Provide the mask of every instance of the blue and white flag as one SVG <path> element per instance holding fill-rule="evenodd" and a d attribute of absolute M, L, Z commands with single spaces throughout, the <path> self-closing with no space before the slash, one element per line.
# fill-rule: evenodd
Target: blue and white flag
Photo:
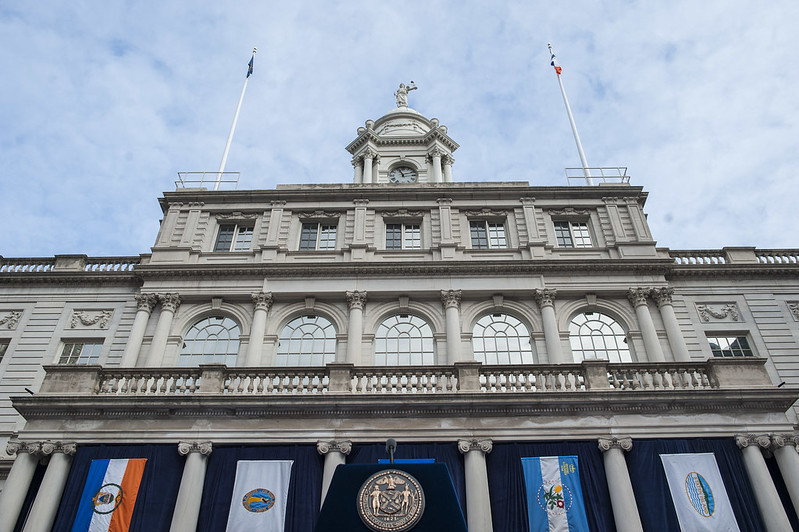
<path fill-rule="evenodd" d="M 689 532 L 739 531 L 735 517 L 713 453 L 696 453 L 692 454 L 661 454 L 660 456 L 666 475 L 670 492 L 682 532 Z"/>
<path fill-rule="evenodd" d="M 526 487 L 529 528 L 530 532 L 589 532 L 580 480 L 577 456 L 522 457 L 522 465 Z"/>
<path fill-rule="evenodd" d="M 250 532 L 256 530 L 266 532 L 282 532 L 284 528 L 289 485 L 293 461 L 247 461 L 241 460 L 237 462 L 236 476 L 226 531 L 231 532 Z"/>

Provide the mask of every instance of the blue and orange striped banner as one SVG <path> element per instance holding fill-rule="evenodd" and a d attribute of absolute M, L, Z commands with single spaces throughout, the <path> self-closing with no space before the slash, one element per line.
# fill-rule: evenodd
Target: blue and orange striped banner
<path fill-rule="evenodd" d="M 127 532 L 130 526 L 132 516 L 147 459 L 104 459 L 92 460 L 71 532 Z"/>

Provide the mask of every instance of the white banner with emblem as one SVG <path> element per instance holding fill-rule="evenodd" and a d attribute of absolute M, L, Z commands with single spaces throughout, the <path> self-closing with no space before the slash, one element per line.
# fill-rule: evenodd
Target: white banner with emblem
<path fill-rule="evenodd" d="M 226 530 L 230 532 L 249 532 L 255 530 L 267 532 L 282 532 L 284 528 L 288 493 L 293 461 L 289 460 L 248 461 L 240 459 L 237 463 L 236 476 Z"/>

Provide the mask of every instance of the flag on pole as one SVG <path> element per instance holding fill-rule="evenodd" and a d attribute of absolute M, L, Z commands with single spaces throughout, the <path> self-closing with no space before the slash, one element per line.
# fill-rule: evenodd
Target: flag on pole
<path fill-rule="evenodd" d="M 249 461 L 241 460 L 237 462 L 236 475 L 226 530 L 230 532 L 249 532 L 255 530 L 266 532 L 282 532 L 284 528 L 289 485 L 293 460 L 271 461 Z"/>
<path fill-rule="evenodd" d="M 104 459 L 92 460 L 71 532 L 124 532 L 128 531 L 147 459 L 139 458 L 135 459 Z"/>
<path fill-rule="evenodd" d="M 253 74 L 254 60 L 254 52 L 249 63 L 248 64 L 248 69 L 246 77 L 247 78 L 251 75 Z"/>
<path fill-rule="evenodd" d="M 735 517 L 713 453 L 696 453 L 692 454 L 661 454 L 660 456 L 667 478 L 669 489 L 681 529 L 685 532 L 739 531 Z"/>
<path fill-rule="evenodd" d="M 532 457 L 522 458 L 522 466 L 526 488 L 529 532 L 585 532 L 589 531 L 580 481 L 577 456 L 551 456 L 549 457 Z"/>
<path fill-rule="evenodd" d="M 554 68 L 557 74 L 560 75 L 562 71 L 562 69 L 558 62 L 554 53 L 552 53 L 551 56 L 551 64 Z"/>

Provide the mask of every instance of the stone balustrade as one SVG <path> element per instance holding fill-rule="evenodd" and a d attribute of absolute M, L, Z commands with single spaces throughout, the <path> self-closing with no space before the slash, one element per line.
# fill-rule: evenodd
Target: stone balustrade
<path fill-rule="evenodd" d="M 142 261 L 140 256 L 101 257 L 89 257 L 85 255 L 57 255 L 51 258 L 5 258 L 0 255 L 0 273 L 43 273 L 66 272 L 129 272 Z"/>
<path fill-rule="evenodd" d="M 79 366 L 45 366 L 46 374 L 39 393 L 45 395 L 159 396 L 224 395 L 252 396 L 256 395 L 345 394 L 354 395 L 500 393 L 526 394 L 547 392 L 568 393 L 584 393 L 594 391 L 617 391 L 622 393 L 695 390 L 774 388 L 765 368 L 765 358 L 714 358 L 703 362 L 631 363 L 612 363 L 602 360 L 591 360 L 576 364 L 544 365 L 486 365 L 476 362 L 463 362 L 448 366 L 357 367 L 351 364 L 335 363 L 322 367 L 229 368 L 218 364 L 202 365 L 198 368 L 104 368 L 95 365 Z"/>
<path fill-rule="evenodd" d="M 698 265 L 741 264 L 764 265 L 799 265 L 799 249 L 757 249 L 753 247 L 726 247 L 719 250 L 668 250 L 669 255 L 677 265 L 689 266 Z"/>

